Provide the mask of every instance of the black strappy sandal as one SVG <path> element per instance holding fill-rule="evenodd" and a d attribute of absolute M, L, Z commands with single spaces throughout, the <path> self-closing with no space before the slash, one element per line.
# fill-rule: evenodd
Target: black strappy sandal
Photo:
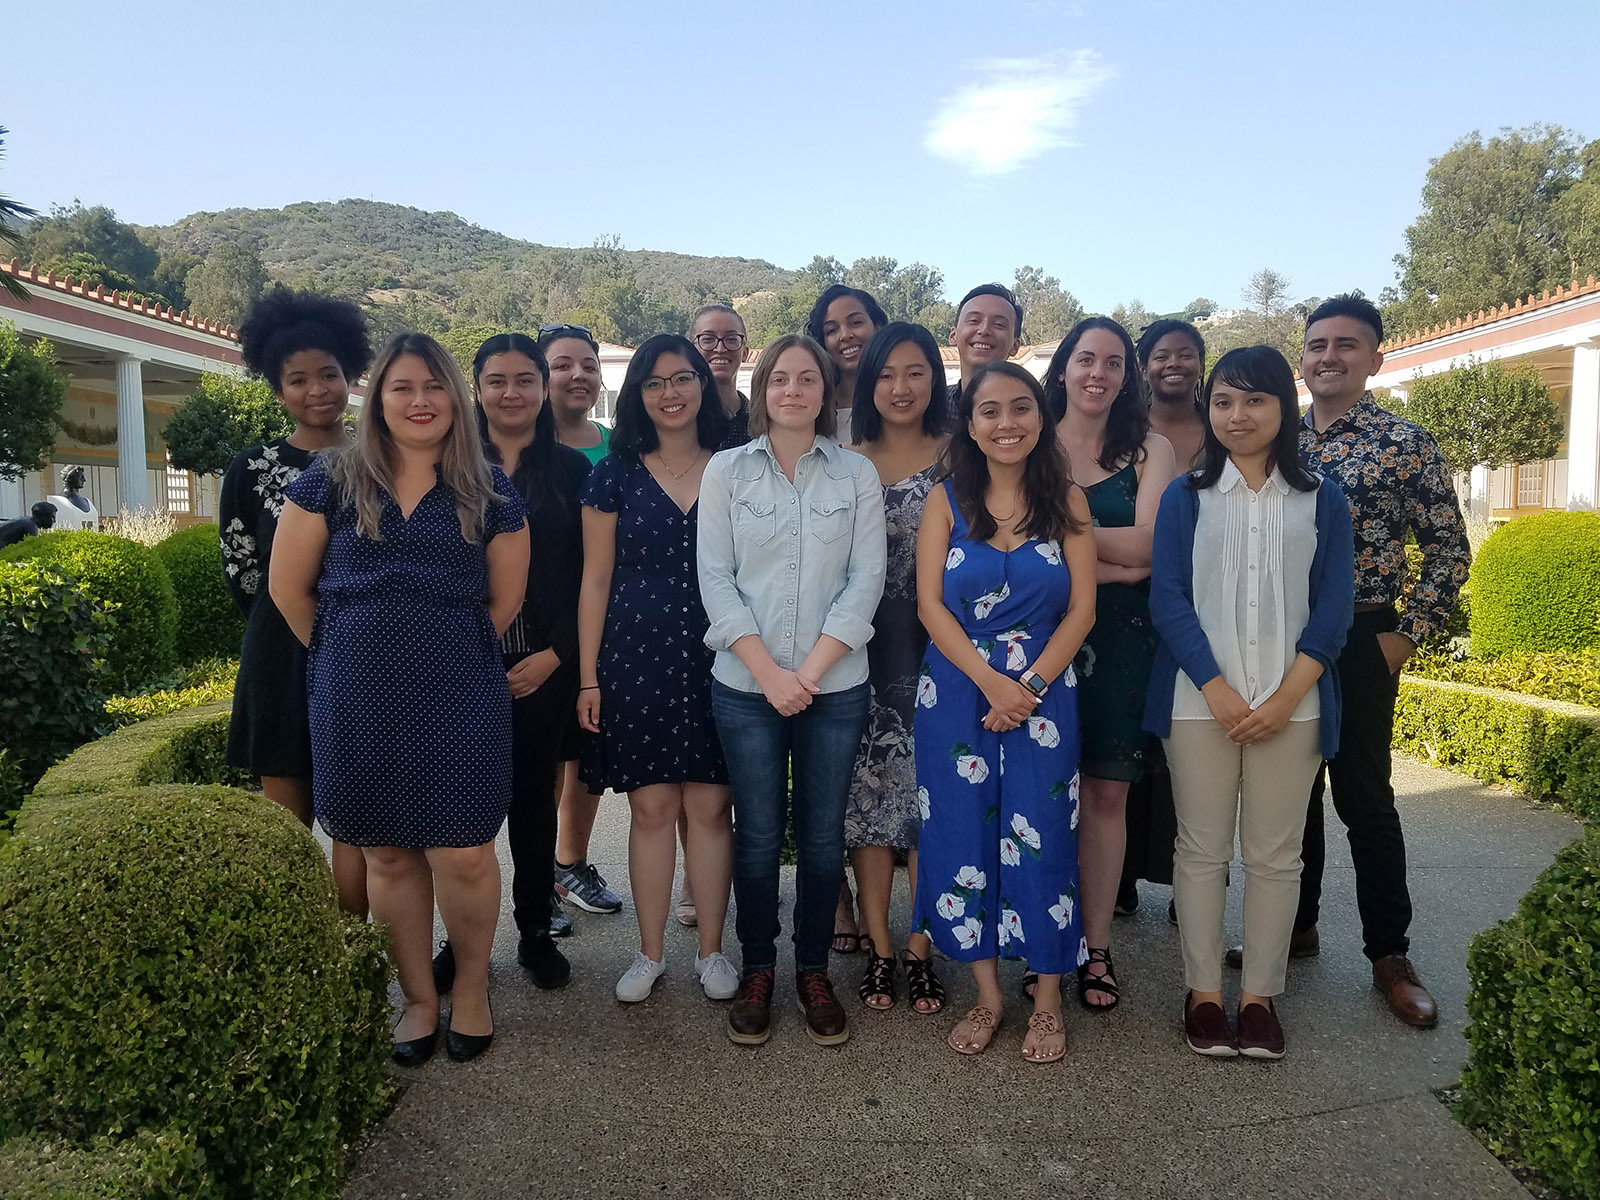
<path fill-rule="evenodd" d="M 885 1011 L 894 1006 L 896 992 L 895 984 L 896 966 L 894 958 L 877 956 L 869 950 L 866 969 L 858 988 L 859 998 L 867 1008 L 877 1011 Z M 888 999 L 888 1004 L 872 1004 L 869 999 L 885 995 Z"/>
<path fill-rule="evenodd" d="M 1033 1003 L 1039 980 L 1039 973 L 1030 970 L 1025 972 L 1021 978 L 1020 989 L 1022 997 L 1029 1003 Z"/>
<path fill-rule="evenodd" d="M 907 948 L 901 955 L 907 978 L 908 1001 L 913 1012 L 921 1016 L 930 1016 L 942 1011 L 945 995 L 944 986 L 936 974 L 931 956 L 926 959 L 920 958 Z M 933 1001 L 934 1007 L 927 1009 L 917 1008 L 918 1001 Z"/>
<path fill-rule="evenodd" d="M 1077 987 L 1080 1004 L 1091 1012 L 1108 1013 L 1120 1003 L 1120 988 L 1114 976 L 1114 965 L 1108 948 L 1089 947 L 1089 960 L 1077 968 Z M 1096 992 L 1111 997 L 1110 1004 L 1090 1004 L 1088 997 L 1089 992 Z M 1091 975 L 1088 968 L 1095 962 L 1104 964 L 1104 975 Z"/>

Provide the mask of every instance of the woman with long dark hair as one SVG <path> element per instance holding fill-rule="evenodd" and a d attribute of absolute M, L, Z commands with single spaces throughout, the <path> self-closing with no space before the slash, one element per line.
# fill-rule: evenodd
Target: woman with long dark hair
<path fill-rule="evenodd" d="M 996 959 L 1027 957 L 1038 974 L 1022 1055 L 1031 1062 L 1054 1062 L 1066 1053 L 1066 1034 L 1061 1018 L 1061 976 L 1087 960 L 1078 901 L 1078 700 L 1072 660 L 1094 619 L 1095 593 L 1079 581 L 1093 578 L 1095 552 L 1085 497 L 1072 481 L 1038 382 L 1024 369 L 1002 362 L 980 368 L 961 390 L 958 424 L 943 455 L 948 479 L 930 494 L 919 531 L 916 557 L 919 612 L 932 642 L 916 694 L 916 765 L 922 816 L 913 922 L 946 955 L 971 964 L 979 999 L 949 1034 L 948 1045 L 961 1054 L 982 1054 L 995 1034 L 1003 1008 Z"/>
<path fill-rule="evenodd" d="M 835 371 L 833 396 L 836 407 L 853 403 L 862 353 L 874 334 L 889 322 L 880 304 L 867 291 L 835 283 L 824 290 L 810 310 L 804 332 L 824 348 Z M 848 427 L 849 409 L 840 409 L 835 415 L 841 429 Z"/>
<path fill-rule="evenodd" d="M 697 585 L 696 529 L 701 476 L 726 435 L 727 421 L 710 367 L 695 347 L 681 335 L 660 333 L 636 350 L 620 389 L 610 454 L 597 466 L 584 495 L 585 572 L 580 607 L 581 666 L 577 708 L 582 726 L 596 736 L 587 744 L 579 772 L 591 791 L 627 793 L 630 810 L 629 876 L 640 933 L 640 947 L 614 989 L 626 1004 L 645 1000 L 666 970 L 664 937 L 675 867 L 677 821 L 686 815 L 692 831 L 685 841 L 685 870 L 697 901 L 699 948 L 694 970 L 708 999 L 729 1000 L 738 987 L 738 973 L 721 951 L 731 872 L 730 794 L 720 741 L 711 712 L 712 652 L 705 642 L 708 623 Z"/>
<path fill-rule="evenodd" d="M 1301 853 L 1310 786 L 1323 761 L 1338 750 L 1340 711 L 1336 664 L 1355 610 L 1352 519 L 1346 499 L 1333 480 L 1310 473 L 1301 463 L 1298 434 L 1301 425 L 1293 370 L 1278 350 L 1258 345 L 1223 354 L 1204 386 L 1208 418 L 1202 467 L 1169 485 L 1156 522 L 1150 610 L 1162 639 L 1148 689 L 1147 729 L 1165 739 L 1178 820 L 1174 885 L 1187 988 L 1183 1009 L 1186 1041 L 1197 1054 L 1282 1058 L 1286 1040 L 1272 999 L 1282 992 L 1302 866 Z M 1235 1029 L 1228 1026 L 1221 989 L 1225 889 L 1237 833 L 1245 868 L 1243 982 Z"/>
<path fill-rule="evenodd" d="M 1097 590 L 1096 619 L 1075 662 L 1081 692 L 1082 782 L 1083 814 L 1080 847 L 1083 916 L 1090 957 L 1078 972 L 1079 1003 L 1095 1011 L 1109 1011 L 1121 998 L 1110 950 L 1111 923 L 1126 847 L 1126 798 L 1130 783 L 1141 775 L 1144 753 L 1143 710 L 1155 638 L 1147 612 L 1152 532 L 1161 494 L 1176 472 L 1171 447 L 1160 435 L 1151 434 L 1137 370 L 1135 345 L 1120 324 L 1105 317 L 1089 317 L 1075 325 L 1053 355 L 1044 380 L 1047 401 L 1059 422 L 1057 433 L 1075 481 L 1084 489 L 1094 524 Z"/>

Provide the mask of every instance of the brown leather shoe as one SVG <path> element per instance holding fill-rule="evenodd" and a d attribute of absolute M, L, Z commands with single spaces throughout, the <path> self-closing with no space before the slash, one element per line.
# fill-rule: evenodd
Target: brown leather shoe
<path fill-rule="evenodd" d="M 740 1045 L 761 1045 L 770 1038 L 771 1001 L 774 984 L 774 971 L 769 969 L 762 971 L 748 971 L 742 977 L 727 1016 L 727 1034 L 730 1040 Z"/>
<path fill-rule="evenodd" d="M 1239 1051 L 1234 1035 L 1228 1024 L 1225 1013 L 1221 1006 L 1213 1002 L 1194 1004 L 1192 990 L 1185 995 L 1183 1016 L 1186 1041 L 1190 1049 L 1199 1054 L 1211 1057 L 1236 1057 Z"/>
<path fill-rule="evenodd" d="M 1275 1006 L 1269 1001 L 1268 1005 L 1252 1004 L 1240 1008 L 1237 1015 L 1238 1051 L 1242 1056 L 1272 1060 L 1281 1059 L 1285 1053 L 1285 1039 L 1283 1029 L 1275 1011 Z"/>
<path fill-rule="evenodd" d="M 1391 1011 L 1403 1022 L 1418 1028 L 1433 1028 L 1437 1023 L 1438 1016 L 1436 1002 L 1420 981 L 1414 966 L 1405 954 L 1391 954 L 1378 959 L 1373 965 L 1373 981 L 1375 988 L 1384 993 Z"/>
<path fill-rule="evenodd" d="M 837 1045 L 847 1041 L 849 1034 L 845 1010 L 838 1002 L 826 971 L 800 972 L 796 978 L 799 1007 L 805 1018 L 807 1033 L 814 1042 L 820 1045 Z"/>
<path fill-rule="evenodd" d="M 1288 952 L 1288 959 L 1315 957 L 1320 954 L 1320 939 L 1317 927 L 1314 925 L 1304 930 L 1294 930 L 1291 935 Z M 1226 951 L 1224 959 L 1226 965 L 1233 969 L 1242 969 L 1243 961 L 1243 947 L 1232 947 Z"/>

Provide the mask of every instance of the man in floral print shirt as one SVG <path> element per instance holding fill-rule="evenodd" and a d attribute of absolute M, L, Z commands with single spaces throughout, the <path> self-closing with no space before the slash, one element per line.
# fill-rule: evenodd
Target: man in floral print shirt
<path fill-rule="evenodd" d="M 1392 788 L 1390 747 L 1399 671 L 1418 645 L 1445 624 L 1467 575 L 1470 553 L 1449 471 L 1431 434 L 1377 405 L 1365 386 L 1383 362 L 1381 316 L 1372 304 L 1356 293 L 1325 300 L 1308 318 L 1300 368 L 1313 400 L 1300 433 L 1302 455 L 1311 469 L 1334 478 L 1350 502 L 1355 530 L 1355 618 L 1338 666 L 1342 691 L 1342 734 L 1339 752 L 1328 764 L 1335 809 L 1348 830 L 1366 955 L 1373 963 L 1373 980 L 1401 1021 L 1424 1028 L 1437 1023 L 1437 1008 L 1408 958 L 1412 907 L 1407 884 L 1404 838 Z M 1304 870 L 1291 954 L 1314 955 L 1324 856 L 1323 775 L 1320 771 L 1311 795 L 1303 850 Z M 1423 552 L 1424 564 L 1402 612 L 1396 612 L 1406 574 L 1405 540 L 1409 528 Z"/>

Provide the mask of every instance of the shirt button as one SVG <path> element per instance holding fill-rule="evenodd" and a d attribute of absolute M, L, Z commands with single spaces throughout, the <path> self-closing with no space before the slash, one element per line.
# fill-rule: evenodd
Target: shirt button
<path fill-rule="evenodd" d="M 792 571 L 796 570 L 796 564 L 791 563 L 788 568 Z"/>
<path fill-rule="evenodd" d="M 1256 639 L 1249 639 L 1249 645 L 1257 645 Z"/>
<path fill-rule="evenodd" d="M 795 600 L 791 598 L 787 601 L 788 606 L 794 606 Z"/>
<path fill-rule="evenodd" d="M 1249 564 L 1249 571 L 1256 571 L 1256 564 Z"/>
<path fill-rule="evenodd" d="M 1257 601 L 1253 600 L 1249 602 L 1251 607 L 1257 607 Z"/>
<path fill-rule="evenodd" d="M 1257 528 L 1258 527 L 1252 526 L 1250 531 L 1253 533 L 1258 532 Z"/>

